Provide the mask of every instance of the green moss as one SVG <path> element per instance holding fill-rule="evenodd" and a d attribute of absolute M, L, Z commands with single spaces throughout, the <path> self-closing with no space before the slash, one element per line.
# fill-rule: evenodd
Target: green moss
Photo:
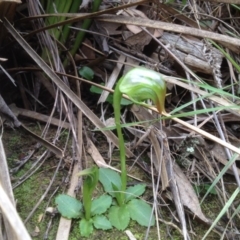
<path fill-rule="evenodd" d="M 15 197 L 17 201 L 17 208 L 21 217 L 24 221 L 35 205 L 39 200 L 46 189 L 55 171 L 58 160 L 54 157 L 47 160 L 40 169 L 26 181 L 14 190 Z M 25 156 L 27 152 L 35 143 L 35 141 L 22 133 L 13 130 L 4 132 L 4 144 L 6 149 L 7 157 L 9 164 L 13 166 L 16 160 L 21 160 L 21 156 Z M 33 238 L 37 240 L 43 239 L 48 224 L 51 219 L 51 216 L 44 213 L 51 195 L 59 184 L 62 188 L 66 187 L 62 183 L 62 177 L 68 172 L 62 169 L 58 174 L 56 179 L 50 191 L 26 225 L 29 232 L 33 234 L 36 227 L 40 228 L 40 233 Z M 86 240 L 95 240 L 93 239 L 102 240 L 113 240 L 117 239 L 124 240 L 129 240 L 125 232 L 114 229 L 109 231 L 95 230 L 93 234 L 88 238 L 81 238 L 79 231 L 79 220 L 73 220 L 69 238 L 69 240 L 77 240 L 81 239 Z M 220 210 L 217 196 L 211 195 L 203 203 L 202 208 L 207 217 L 214 219 L 218 214 Z M 173 228 L 162 223 L 159 223 L 160 227 L 160 233 L 161 239 L 168 239 L 171 237 L 175 240 L 182 239 L 182 237 L 178 231 Z M 201 239 L 209 227 L 201 223 L 200 223 L 195 219 L 191 221 L 192 231 L 196 234 L 190 236 L 194 239 Z M 145 236 L 147 228 L 139 226 L 136 222 L 131 221 L 128 229 L 129 229 L 138 240 L 145 239 Z M 55 240 L 59 222 L 60 216 L 58 213 L 52 220 L 52 224 L 48 236 L 48 240 Z M 172 221 L 172 217 L 170 213 L 169 206 L 174 212 L 175 208 L 172 203 L 169 203 L 168 208 L 164 206 L 159 208 L 161 218 L 170 222 Z M 143 173 L 141 169 L 137 167 L 133 167 L 130 174 L 142 179 L 146 182 L 149 182 L 147 175 Z M 35 160 L 31 159 L 17 174 L 13 175 L 13 179 L 17 179 L 22 176 L 26 171 L 30 169 Z M 148 240 L 153 240 L 158 239 L 157 229 L 156 226 L 151 228 L 148 236 Z M 116 167 L 119 168 L 119 163 L 118 159 L 119 155 L 119 151 L 115 151 L 113 158 L 113 162 Z M 219 236 L 212 231 L 208 239 L 219 239 Z M 99 185 L 94 194 L 94 196 L 102 194 L 102 189 Z M 147 193 L 142 197 L 151 197 L 152 193 L 150 189 L 147 189 Z M 65 141 L 69 132 L 65 131 L 61 138 Z M 108 148 L 108 144 L 103 144 L 101 149 L 105 152 Z M 54 198 L 50 201 L 49 206 L 55 207 Z M 88 167 L 92 166 L 92 160 L 88 160 L 87 163 Z M 39 223 L 39 216 L 44 215 L 43 219 Z M 41 150 L 34 156 L 38 157 L 43 150 Z M 132 182 L 132 178 L 128 178 L 128 182 Z M 33 131 L 39 131 L 38 128 Z M 235 190 L 235 185 L 232 189 Z M 64 144 L 60 142 L 58 143 L 64 145 Z M 62 189 L 59 190 L 61 193 Z"/>

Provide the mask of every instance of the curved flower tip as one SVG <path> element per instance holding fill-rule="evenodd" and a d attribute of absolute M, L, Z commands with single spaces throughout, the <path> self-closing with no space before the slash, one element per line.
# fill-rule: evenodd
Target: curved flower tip
<path fill-rule="evenodd" d="M 163 79 L 162 75 L 152 70 L 141 67 L 139 67 L 131 70 L 124 76 L 122 77 L 121 82 L 119 86 L 121 93 L 125 94 L 135 101 L 143 101 L 149 99 L 153 101 L 157 108 L 159 112 L 160 113 L 165 112 L 165 108 L 164 106 L 165 102 L 166 88 L 166 84 L 164 80 Z"/>

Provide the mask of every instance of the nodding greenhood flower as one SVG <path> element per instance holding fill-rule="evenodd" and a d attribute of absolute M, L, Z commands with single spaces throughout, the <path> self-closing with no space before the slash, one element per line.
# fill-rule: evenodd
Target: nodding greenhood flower
<path fill-rule="evenodd" d="M 120 92 L 127 95 L 131 99 L 136 102 L 140 102 L 145 100 L 150 99 L 153 101 L 157 108 L 159 112 L 160 113 L 165 112 L 165 107 L 164 107 L 166 91 L 166 84 L 161 74 L 149 69 L 138 67 L 140 68 L 135 68 L 129 71 L 126 75 L 122 77 L 119 87 Z"/>

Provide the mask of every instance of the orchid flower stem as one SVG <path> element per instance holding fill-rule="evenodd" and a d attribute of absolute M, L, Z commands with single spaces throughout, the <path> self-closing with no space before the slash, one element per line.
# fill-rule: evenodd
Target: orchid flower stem
<path fill-rule="evenodd" d="M 118 203 L 120 206 L 124 204 L 125 200 L 126 185 L 127 181 L 126 162 L 124 141 L 120 123 L 120 115 L 121 117 L 120 109 L 120 105 L 121 99 L 123 94 L 126 94 L 134 103 L 142 105 L 142 101 L 147 99 L 151 99 L 155 104 L 160 114 L 165 111 L 164 105 L 166 92 L 166 85 L 162 77 L 162 75 L 152 70 L 141 67 L 138 67 L 131 70 L 119 80 L 116 86 L 114 93 L 113 102 L 115 118 L 116 127 L 119 140 L 120 157 L 121 165 L 121 190 L 117 197 Z"/>
<path fill-rule="evenodd" d="M 120 157 L 121 167 L 121 188 L 120 199 L 121 199 L 119 203 L 120 207 L 123 203 L 124 205 L 125 197 L 126 185 L 127 181 L 126 162 L 125 149 L 124 140 L 120 123 L 120 118 L 121 114 L 120 109 L 120 104 L 122 96 L 122 94 L 119 88 L 119 87 L 121 83 L 122 79 L 120 79 L 117 84 L 114 92 L 113 103 L 114 107 L 115 121 L 117 132 L 119 140 Z"/>

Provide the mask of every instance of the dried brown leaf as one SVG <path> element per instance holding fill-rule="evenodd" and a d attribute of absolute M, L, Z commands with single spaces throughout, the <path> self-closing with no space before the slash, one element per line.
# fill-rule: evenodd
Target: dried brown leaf
<path fill-rule="evenodd" d="M 143 50 L 144 47 L 149 44 L 152 38 L 151 36 L 144 31 L 142 31 L 126 39 L 125 43 L 130 46 L 134 48 L 135 50 L 140 51 L 138 50 Z M 152 33 L 154 32 L 154 29 L 152 28 L 148 28 L 148 31 Z"/>
<path fill-rule="evenodd" d="M 184 206 L 188 207 L 193 213 L 195 215 L 203 221 L 207 223 L 210 221 L 205 217 L 205 216 L 202 211 L 196 194 L 192 186 L 187 178 L 182 171 L 180 167 L 176 164 L 173 165 L 174 174 L 179 191 L 180 195 L 182 201 Z"/>
<path fill-rule="evenodd" d="M 127 24 L 126 27 L 135 35 L 128 37 L 125 41 L 126 44 L 131 46 L 132 47 L 136 50 L 143 50 L 144 46 L 148 45 L 150 42 L 152 38 L 149 34 L 144 31 L 143 31 L 141 27 L 135 25 Z M 124 16 L 135 16 L 139 17 L 143 19 L 148 19 L 148 17 L 142 12 L 138 10 L 134 9 L 129 9 L 125 11 L 121 11 L 117 14 L 121 15 L 120 14 Z M 158 37 L 162 35 L 163 31 L 158 29 L 159 30 L 154 30 L 154 28 L 147 28 L 149 32 L 155 36 L 156 37 Z"/>
<path fill-rule="evenodd" d="M 118 15 L 130 16 L 134 16 L 143 18 L 144 19 L 148 19 L 148 18 L 142 11 L 135 9 L 129 9 L 124 12 L 120 10 Z M 142 32 L 142 28 L 138 26 L 129 24 L 125 26 L 129 29 L 128 30 L 135 34 L 137 34 L 141 32 Z M 159 37 L 163 34 L 163 30 L 159 29 L 155 29 L 153 34 L 155 37 Z"/>

